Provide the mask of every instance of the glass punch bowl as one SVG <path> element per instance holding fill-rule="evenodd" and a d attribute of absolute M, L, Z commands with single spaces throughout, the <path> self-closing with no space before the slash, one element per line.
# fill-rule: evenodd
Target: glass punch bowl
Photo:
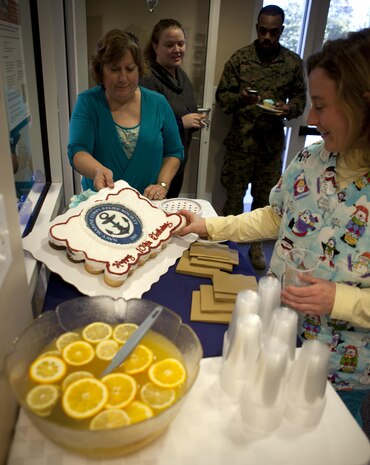
<path fill-rule="evenodd" d="M 109 297 L 101 296 L 97 297 L 80 297 L 60 304 L 55 311 L 48 311 L 42 314 L 14 341 L 12 349 L 7 355 L 5 367 L 8 380 L 20 404 L 33 423 L 45 436 L 65 449 L 93 458 L 110 458 L 130 453 L 148 444 L 164 432 L 181 408 L 197 377 L 203 352 L 200 341 L 194 332 L 188 325 L 184 324 L 179 316 L 165 307 L 151 329 L 161 334 L 171 341 L 181 352 L 187 373 L 185 392 L 183 396 L 171 406 L 157 415 L 142 422 L 119 428 L 103 430 L 82 430 L 64 426 L 37 415 L 30 410 L 25 402 L 26 393 L 25 388 L 30 364 L 49 343 L 59 337 L 62 333 L 79 329 L 95 321 L 102 321 L 113 325 L 126 322 L 140 324 L 158 304 L 142 299 L 113 299 Z"/>

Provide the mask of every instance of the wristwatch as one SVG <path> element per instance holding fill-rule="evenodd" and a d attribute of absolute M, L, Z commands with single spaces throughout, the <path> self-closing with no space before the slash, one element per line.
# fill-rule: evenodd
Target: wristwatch
<path fill-rule="evenodd" d="M 163 182 L 158 182 L 157 184 L 164 188 L 167 192 L 168 191 L 168 187 L 167 183 Z"/>

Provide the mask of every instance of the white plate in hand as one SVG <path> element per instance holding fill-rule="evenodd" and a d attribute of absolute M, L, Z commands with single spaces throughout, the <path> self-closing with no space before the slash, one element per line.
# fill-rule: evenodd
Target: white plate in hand
<path fill-rule="evenodd" d="M 196 214 L 200 214 L 202 210 L 201 204 L 194 200 L 185 198 L 174 198 L 170 199 L 166 199 L 161 202 L 160 207 L 162 209 L 168 213 L 175 213 L 182 209 L 187 210 L 191 212 Z"/>
<path fill-rule="evenodd" d="M 284 112 L 281 110 L 275 109 L 265 106 L 262 104 L 257 104 L 257 106 L 267 112 L 278 115 L 280 115 Z"/>

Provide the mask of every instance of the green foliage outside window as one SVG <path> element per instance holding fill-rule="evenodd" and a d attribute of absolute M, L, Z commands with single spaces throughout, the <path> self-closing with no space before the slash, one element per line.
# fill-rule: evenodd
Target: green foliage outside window
<path fill-rule="evenodd" d="M 324 37 L 324 41 L 329 40 L 333 40 L 344 35 L 349 31 L 358 29 L 370 26 L 370 7 L 369 2 L 363 2 L 363 0 L 332 0 L 330 4 L 326 28 Z M 282 0 L 273 2 L 266 0 L 263 5 L 274 3 L 284 9 L 285 15 L 285 27 L 284 32 L 281 38 L 281 44 L 296 52 L 298 48 L 306 0 Z"/>

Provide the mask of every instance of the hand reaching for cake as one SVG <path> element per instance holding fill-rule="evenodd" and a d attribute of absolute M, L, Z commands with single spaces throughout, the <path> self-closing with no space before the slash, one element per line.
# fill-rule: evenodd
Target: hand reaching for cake
<path fill-rule="evenodd" d="M 180 231 L 176 231 L 176 234 L 180 236 L 184 236 L 191 233 L 195 233 L 199 235 L 199 237 L 204 238 L 208 237 L 205 219 L 198 215 L 187 210 L 183 209 L 178 212 L 182 216 L 186 218 L 186 225 Z"/>
<path fill-rule="evenodd" d="M 103 168 L 98 168 L 96 169 L 94 178 L 93 183 L 95 190 L 98 191 L 104 188 L 108 187 L 113 188 L 114 186 L 113 176 L 112 171 L 106 168 L 102 167 Z"/>

